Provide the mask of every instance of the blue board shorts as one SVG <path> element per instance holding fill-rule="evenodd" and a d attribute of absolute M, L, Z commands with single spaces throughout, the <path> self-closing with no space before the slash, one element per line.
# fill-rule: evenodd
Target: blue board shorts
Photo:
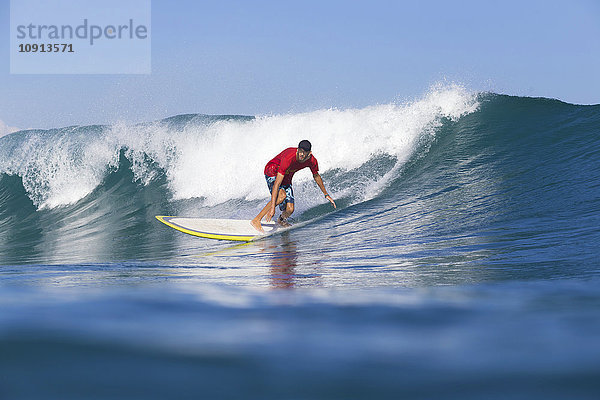
<path fill-rule="evenodd" d="M 294 204 L 294 198 L 293 191 L 291 183 L 290 185 L 281 185 L 280 188 L 284 190 L 286 194 L 286 198 L 284 200 L 279 206 L 280 210 L 283 211 L 286 209 L 288 203 Z M 270 193 L 272 194 L 272 190 L 277 176 L 271 176 L 265 175 L 265 177 L 268 187 Z"/>

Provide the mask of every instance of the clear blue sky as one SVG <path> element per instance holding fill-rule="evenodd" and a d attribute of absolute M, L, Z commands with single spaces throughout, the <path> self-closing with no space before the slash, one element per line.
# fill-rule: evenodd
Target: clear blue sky
<path fill-rule="evenodd" d="M 471 89 L 518 95 L 550 97 L 573 103 L 600 104 L 600 0 L 543 1 L 326 1 L 180 1 L 152 0 L 152 73 L 148 75 L 10 75 L 9 70 L 9 28 L 4 28 L 0 40 L 1 63 L 0 76 L 0 120 L 8 125 L 23 128 L 45 128 L 81 124 L 149 121 L 184 113 L 239 114 L 247 115 L 296 112 L 333 107 L 357 107 L 419 97 L 431 85 L 444 79 L 461 83 Z M 9 27 L 9 0 L 0 0 L 0 25 Z"/>

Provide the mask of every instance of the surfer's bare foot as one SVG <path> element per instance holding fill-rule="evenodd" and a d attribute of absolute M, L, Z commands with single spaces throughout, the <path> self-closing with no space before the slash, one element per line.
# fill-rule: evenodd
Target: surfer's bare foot
<path fill-rule="evenodd" d="M 283 227 L 289 227 L 292 225 L 288 222 L 286 217 L 285 219 L 280 216 L 278 220 L 279 225 L 281 225 Z"/>
<path fill-rule="evenodd" d="M 257 230 L 262 233 L 265 233 L 264 229 L 262 227 L 261 222 L 256 220 L 252 220 L 251 223 L 252 226 Z"/>

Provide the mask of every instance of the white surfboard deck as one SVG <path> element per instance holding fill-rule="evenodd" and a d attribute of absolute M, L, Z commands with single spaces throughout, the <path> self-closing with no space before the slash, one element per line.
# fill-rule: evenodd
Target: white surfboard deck
<path fill-rule="evenodd" d="M 241 241 L 247 242 L 264 237 L 274 232 L 277 228 L 277 224 L 274 222 L 260 224 L 266 233 L 261 233 L 252 226 L 249 220 L 223 219 L 214 219 L 196 218 L 172 216 L 155 216 L 159 221 L 172 228 L 188 234 L 200 237 L 220 240 Z"/>

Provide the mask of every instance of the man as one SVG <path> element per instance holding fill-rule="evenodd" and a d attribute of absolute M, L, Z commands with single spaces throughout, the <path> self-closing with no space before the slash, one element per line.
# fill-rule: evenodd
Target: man
<path fill-rule="evenodd" d="M 292 178 L 295 172 L 304 168 L 309 167 L 312 173 L 315 181 L 323 193 L 326 199 L 336 208 L 335 202 L 327 192 L 325 188 L 321 177 L 318 172 L 318 163 L 311 151 L 311 143 L 307 140 L 303 140 L 299 143 L 298 148 L 290 147 L 283 151 L 267 163 L 265 167 L 264 172 L 268 187 L 271 193 L 271 199 L 258 215 L 251 221 L 252 225 L 259 231 L 264 232 L 261 225 L 262 218 L 266 215 L 266 221 L 269 222 L 275 213 L 275 206 L 280 204 L 280 209 L 282 213 L 278 221 L 281 225 L 290 226 L 285 220 L 294 212 L 294 199 L 292 185 Z"/>

